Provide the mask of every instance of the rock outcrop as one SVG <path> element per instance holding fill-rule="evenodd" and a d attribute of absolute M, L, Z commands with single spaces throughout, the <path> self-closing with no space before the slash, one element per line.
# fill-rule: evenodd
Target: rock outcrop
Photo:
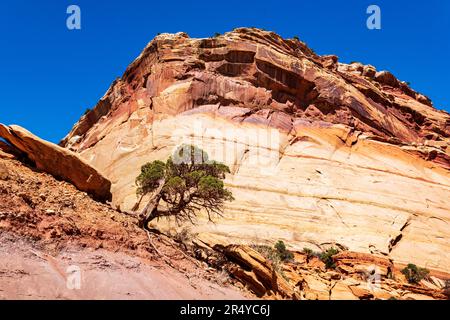
<path fill-rule="evenodd" d="M 445 290 L 446 284 L 444 280 L 432 275 L 416 284 L 410 284 L 401 272 L 400 266 L 383 256 L 343 251 L 333 256 L 334 266 L 328 269 L 324 262 L 312 253 L 298 252 L 292 252 L 292 259 L 283 261 L 276 258 L 271 247 L 257 246 L 253 248 L 243 245 L 233 245 L 209 244 L 207 239 L 196 239 L 193 243 L 202 253 L 205 261 L 214 264 L 217 257 L 217 252 L 228 258 L 224 268 L 257 296 L 267 299 L 322 300 L 443 300 L 450 298 Z"/>
<path fill-rule="evenodd" d="M 107 201 L 111 200 L 111 182 L 90 165 L 77 154 L 71 151 L 41 139 L 35 136 L 26 130 L 18 126 L 7 126 L 0 124 L 0 137 L 8 141 L 12 146 L 3 143 L 3 148 L 11 152 L 11 148 L 17 150 L 25 154 L 28 159 L 32 161 L 36 168 L 52 175 L 60 179 L 65 180 L 73 184 L 80 190 L 88 193 L 100 201 Z"/>
<path fill-rule="evenodd" d="M 272 243 L 281 238 L 293 251 L 308 247 L 318 250 L 331 243 L 338 244 L 354 252 L 383 255 L 402 265 L 410 262 L 440 272 L 450 271 L 450 117 L 448 113 L 436 110 L 428 98 L 417 92 L 388 72 L 380 71 L 369 65 L 340 63 L 336 56 L 319 56 L 298 40 L 284 39 L 273 33 L 254 29 L 241 28 L 212 39 L 191 39 L 185 33 L 159 35 L 149 43 L 142 53 L 113 84 L 94 109 L 81 118 L 60 145 L 77 153 L 112 181 L 113 203 L 122 210 L 130 210 L 137 201 L 134 182 L 141 165 L 149 161 L 167 158 L 175 147 L 184 142 L 197 144 L 210 154 L 211 158 L 227 163 L 233 169 L 226 182 L 237 200 L 226 206 L 224 216 L 212 224 L 201 219 L 195 229 L 196 233 L 227 240 L 232 244 Z M 159 227 L 170 229 L 176 225 L 159 223 Z"/>
<path fill-rule="evenodd" d="M 192 258 L 187 257 L 174 241 L 161 235 L 151 235 L 151 242 L 145 231 L 137 226 L 136 218 L 126 215 L 113 209 L 107 204 L 99 203 L 67 182 L 56 180 L 53 176 L 25 165 L 16 159 L 4 158 L 0 156 L 0 299 L 35 299 L 39 300 L 94 299 L 189 299 L 244 299 L 253 297 L 249 293 L 234 287 L 235 281 L 226 275 L 210 268 Z M 71 277 L 77 270 L 81 276 L 79 288 L 75 282 L 70 282 Z M 163 257 L 171 256 L 169 263 Z"/>

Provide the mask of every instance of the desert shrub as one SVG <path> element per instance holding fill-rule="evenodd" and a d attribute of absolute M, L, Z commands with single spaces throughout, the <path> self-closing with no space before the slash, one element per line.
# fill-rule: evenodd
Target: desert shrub
<path fill-rule="evenodd" d="M 308 261 L 314 257 L 320 257 L 320 253 L 316 252 L 309 248 L 305 248 L 307 247 L 303 248 L 302 253 L 306 254 L 307 258 Z"/>
<path fill-rule="evenodd" d="M 293 256 L 292 252 L 288 251 L 283 241 L 277 241 L 279 242 L 275 243 L 274 247 L 272 247 L 265 245 L 251 245 L 251 249 L 252 248 L 261 254 L 267 259 L 272 261 L 276 263 L 288 261 L 293 259 L 294 256 Z"/>
<path fill-rule="evenodd" d="M 321 253 L 319 257 L 322 262 L 324 262 L 327 269 L 334 269 L 336 266 L 334 261 L 333 256 L 340 252 L 339 251 L 339 250 L 333 247 Z"/>
<path fill-rule="evenodd" d="M 292 39 L 299 41 L 300 40 L 298 36 L 296 35 L 292 37 L 294 38 Z"/>
<path fill-rule="evenodd" d="M 253 249 L 258 252 L 262 255 L 267 259 L 273 262 L 274 261 L 279 260 L 275 250 L 271 247 L 266 245 L 260 245 L 254 244 L 249 247 L 253 248 Z"/>
<path fill-rule="evenodd" d="M 221 36 L 221 34 L 217 32 L 215 32 L 213 37 L 216 38 L 220 36 Z"/>
<path fill-rule="evenodd" d="M 414 264 L 410 263 L 401 271 L 402 273 L 406 278 L 408 282 L 414 284 L 418 284 L 422 279 L 426 278 L 429 273 L 429 270 L 425 268 L 418 267 Z"/>
<path fill-rule="evenodd" d="M 177 242 L 181 244 L 186 247 L 192 240 L 195 236 L 188 227 L 186 227 L 184 228 L 175 234 L 174 239 Z"/>
<path fill-rule="evenodd" d="M 294 256 L 293 256 L 292 252 L 288 251 L 283 241 L 281 241 L 281 240 L 277 242 L 274 247 L 278 256 L 281 261 L 285 261 L 292 260 Z"/>

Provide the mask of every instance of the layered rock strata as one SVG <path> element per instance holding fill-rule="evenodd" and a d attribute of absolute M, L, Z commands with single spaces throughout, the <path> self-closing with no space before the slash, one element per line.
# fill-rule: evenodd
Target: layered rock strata
<path fill-rule="evenodd" d="M 226 182 L 237 200 L 226 205 L 224 216 L 212 224 L 200 219 L 194 231 L 205 236 L 242 244 L 263 243 L 272 244 L 281 238 L 291 249 L 302 250 L 304 246 L 317 250 L 329 244 L 337 244 L 355 252 L 384 255 L 403 265 L 410 262 L 442 273 L 450 270 L 450 139 L 450 115 L 435 108 L 427 97 L 415 91 L 387 71 L 378 71 L 371 65 L 339 63 L 337 56 L 319 56 L 297 39 L 283 39 L 274 33 L 255 29 L 241 28 L 212 39 L 191 39 L 184 33 L 159 35 L 149 43 L 141 54 L 113 84 L 94 109 L 81 118 L 60 145 L 77 153 L 96 168 L 112 182 L 113 203 L 122 210 L 130 210 L 137 202 L 135 180 L 141 165 L 149 161 L 167 158 L 176 146 L 183 142 L 194 143 L 207 151 L 212 158 L 226 163 L 233 169 Z M 159 227 L 169 229 L 177 225 L 159 223 Z"/>

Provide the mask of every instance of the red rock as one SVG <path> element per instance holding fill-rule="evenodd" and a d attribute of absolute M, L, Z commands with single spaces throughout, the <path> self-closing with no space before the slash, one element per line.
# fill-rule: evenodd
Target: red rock
<path fill-rule="evenodd" d="M 235 201 L 225 208 L 224 215 L 215 227 L 203 223 L 196 231 L 211 234 L 229 235 L 250 243 L 262 239 L 272 242 L 281 239 L 300 250 L 308 243 L 339 243 L 354 251 L 387 255 L 396 262 L 408 263 L 412 255 L 416 264 L 443 272 L 448 270 L 450 258 L 439 254 L 447 251 L 450 221 L 448 216 L 450 175 L 450 117 L 448 113 L 436 110 L 428 99 L 388 72 L 379 72 L 372 66 L 359 63 L 342 64 L 333 56 L 320 57 L 300 41 L 283 39 L 274 33 L 251 28 L 241 28 L 212 39 L 193 39 L 184 34 L 163 34 L 152 40 L 119 80 L 115 81 L 96 107 L 78 122 L 61 144 L 76 152 L 104 173 L 112 182 L 114 205 L 127 211 L 136 204 L 135 179 L 141 166 L 148 161 L 167 159 L 180 137 L 204 143 L 204 149 L 217 160 L 226 153 L 225 162 L 233 169 L 226 182 L 237 196 Z M 212 137 L 211 131 L 222 133 L 235 132 L 239 135 Z M 255 155 L 261 155 L 265 163 L 253 163 Z M 272 139 L 272 131 L 278 135 Z"/>
<path fill-rule="evenodd" d="M 104 201 L 112 200 L 110 191 L 111 183 L 95 169 L 82 159 L 75 153 L 39 138 L 19 126 L 6 126 L 0 123 L 0 137 L 6 140 L 23 153 L 35 164 L 38 169 L 51 174 L 56 177 L 72 183 L 80 190 L 92 194 L 96 199 Z"/>

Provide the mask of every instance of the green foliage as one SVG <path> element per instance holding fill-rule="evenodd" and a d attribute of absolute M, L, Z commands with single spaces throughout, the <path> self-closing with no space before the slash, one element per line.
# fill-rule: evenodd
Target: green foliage
<path fill-rule="evenodd" d="M 164 178 L 166 165 L 164 162 L 156 160 L 150 163 L 147 163 L 141 167 L 141 171 L 140 175 L 136 179 L 136 185 L 138 186 L 137 193 L 139 195 L 147 194 L 151 192 L 156 189 L 159 185 L 159 181 Z"/>
<path fill-rule="evenodd" d="M 418 267 L 414 264 L 409 263 L 401 272 L 404 275 L 409 283 L 416 284 L 420 282 L 423 279 L 429 274 L 429 270 L 425 268 Z"/>
<path fill-rule="evenodd" d="M 283 241 L 281 241 L 281 240 L 277 242 L 274 247 L 278 256 L 281 261 L 285 261 L 292 260 L 294 256 L 293 255 L 290 251 L 288 251 Z"/>
<path fill-rule="evenodd" d="M 215 34 L 214 32 L 214 37 L 216 38 L 220 36 L 221 36 L 221 34 L 216 32 Z"/>
<path fill-rule="evenodd" d="M 298 36 L 296 35 L 292 37 L 294 38 L 292 39 L 299 41 L 300 40 Z"/>
<path fill-rule="evenodd" d="M 83 115 L 87 115 L 91 110 L 92 109 L 87 108 L 84 113 Z"/>
<path fill-rule="evenodd" d="M 278 273 L 284 278 L 287 279 L 282 269 L 282 263 L 292 260 L 294 257 L 292 253 L 287 250 L 285 245 L 283 241 L 279 241 L 272 247 L 265 245 L 251 245 L 251 247 L 262 255 L 267 259 L 271 261 L 273 269 Z"/>
<path fill-rule="evenodd" d="M 199 210 L 205 209 L 211 221 L 214 214 L 221 215 L 224 201 L 230 201 L 234 200 L 231 192 L 225 188 L 223 181 L 226 173 L 230 173 L 229 167 L 224 164 L 214 161 L 210 161 L 206 152 L 195 146 L 191 145 L 182 145 L 176 149 L 172 156 L 166 162 L 158 161 L 153 161 L 142 166 L 140 175 L 136 178 L 137 194 L 141 196 L 147 194 L 155 192 L 160 189 L 159 193 L 155 197 L 164 201 L 168 211 L 159 211 L 157 216 L 175 216 L 177 220 L 187 219 L 191 220 Z"/>
<path fill-rule="evenodd" d="M 261 254 L 267 259 L 273 262 L 274 263 L 279 263 L 280 260 L 275 249 L 269 246 L 265 245 L 251 245 L 252 248 Z"/>
<path fill-rule="evenodd" d="M 273 246 L 275 247 L 271 247 L 266 245 L 253 245 L 251 246 L 252 248 L 260 253 L 266 258 L 272 261 L 273 263 L 278 264 L 281 262 L 292 260 L 294 257 L 292 253 L 293 252 L 288 251 L 283 241 L 279 241 Z"/>
<path fill-rule="evenodd" d="M 307 258 L 307 260 L 309 260 L 314 257 L 316 256 L 320 256 L 320 254 L 313 251 L 312 249 L 308 248 L 303 248 L 303 253 L 306 254 Z"/>
<path fill-rule="evenodd" d="M 330 248 L 324 252 L 321 253 L 319 257 L 322 262 L 324 262 L 327 269 L 334 269 L 336 266 L 334 261 L 333 256 L 340 252 L 335 248 Z"/>

